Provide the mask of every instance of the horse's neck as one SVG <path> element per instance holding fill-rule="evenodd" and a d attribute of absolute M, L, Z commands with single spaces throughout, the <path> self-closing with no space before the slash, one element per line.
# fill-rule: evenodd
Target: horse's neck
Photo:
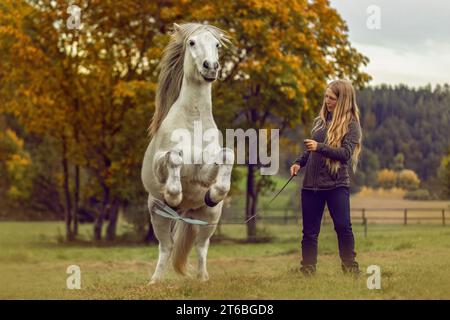
<path fill-rule="evenodd" d="M 209 127 L 215 124 L 213 119 L 212 110 L 211 83 L 200 83 L 188 80 L 185 76 L 183 79 L 182 85 L 177 103 L 179 108 L 178 112 L 180 112 L 184 118 L 192 123 L 195 121 L 201 121 L 204 126 Z"/>

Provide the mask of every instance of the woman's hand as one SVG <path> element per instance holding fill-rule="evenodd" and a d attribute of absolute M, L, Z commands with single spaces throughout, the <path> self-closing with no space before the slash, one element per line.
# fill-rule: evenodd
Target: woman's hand
<path fill-rule="evenodd" d="M 309 151 L 316 151 L 317 149 L 317 147 L 318 143 L 314 140 L 309 139 L 305 139 L 304 142 L 305 145 Z"/>
<path fill-rule="evenodd" d="M 293 164 L 290 169 L 291 176 L 296 176 L 301 167 L 299 167 L 301 166 L 297 164 Z"/>

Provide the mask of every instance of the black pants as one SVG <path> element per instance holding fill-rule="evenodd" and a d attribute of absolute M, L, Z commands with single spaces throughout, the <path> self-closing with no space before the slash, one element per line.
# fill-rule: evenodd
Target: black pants
<path fill-rule="evenodd" d="M 334 228 L 337 234 L 338 240 L 340 258 L 345 265 L 351 264 L 354 260 L 356 256 L 354 249 L 354 236 L 352 230 L 350 218 L 350 210 L 349 187 L 339 187 L 329 190 L 312 190 L 302 189 L 301 193 L 302 197 L 302 214 L 303 226 L 302 255 L 303 259 L 301 265 L 315 265 L 317 262 L 317 254 L 318 238 L 325 204 L 326 202 L 329 210 L 334 224 Z"/>

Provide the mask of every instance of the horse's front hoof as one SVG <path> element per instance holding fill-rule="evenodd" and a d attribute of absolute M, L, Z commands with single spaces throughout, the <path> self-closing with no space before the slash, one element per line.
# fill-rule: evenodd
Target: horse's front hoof
<path fill-rule="evenodd" d="M 172 193 L 173 190 L 166 189 L 164 193 L 164 200 L 166 204 L 172 208 L 177 208 L 180 204 L 182 201 L 182 193 L 180 192 L 176 193 Z"/>
<path fill-rule="evenodd" d="M 210 190 L 208 190 L 205 195 L 204 201 L 205 203 L 208 207 L 215 207 L 218 203 L 217 201 L 217 203 L 212 200 L 210 196 Z"/>

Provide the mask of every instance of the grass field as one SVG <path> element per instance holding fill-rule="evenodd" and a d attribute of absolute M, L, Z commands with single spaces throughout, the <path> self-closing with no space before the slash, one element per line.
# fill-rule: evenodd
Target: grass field
<path fill-rule="evenodd" d="M 370 265 L 381 266 L 381 290 L 369 290 L 366 286 L 367 274 L 355 279 L 341 274 L 337 250 L 337 241 L 331 225 L 324 225 L 320 236 L 318 273 L 315 278 L 306 279 L 298 272 L 300 252 L 300 227 L 295 225 L 280 226 L 272 225 L 260 225 L 264 232 L 275 237 L 272 243 L 246 244 L 234 241 L 211 243 L 208 265 L 211 280 L 201 284 L 194 279 L 180 278 L 170 270 L 166 282 L 153 286 L 146 286 L 150 274 L 154 269 L 158 251 L 156 246 L 132 245 L 93 245 L 88 243 L 62 244 L 57 241 L 64 229 L 62 223 L 34 222 L 1 222 L 0 230 L 0 299 L 7 299 L 450 299 L 450 227 L 432 225 L 390 226 L 380 225 L 370 226 L 368 237 L 364 238 L 361 226 L 354 225 L 358 258 L 363 271 Z M 70 290 L 66 288 L 66 268 L 74 263 L 81 268 L 81 290 Z M 246 234 L 245 226 L 231 226 L 223 225 L 221 230 L 223 234 L 235 239 L 244 239 Z M 81 234 L 89 234 L 92 226 L 82 226 Z M 195 263 L 194 253 L 189 261 Z"/>

